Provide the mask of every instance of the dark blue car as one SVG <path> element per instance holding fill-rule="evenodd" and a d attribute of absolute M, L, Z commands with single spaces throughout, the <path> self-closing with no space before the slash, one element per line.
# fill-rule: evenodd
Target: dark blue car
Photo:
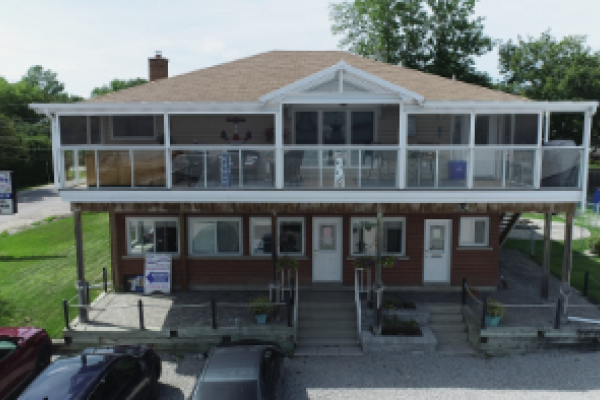
<path fill-rule="evenodd" d="M 161 361 L 159 356 L 151 349 L 146 346 L 117 346 L 112 348 L 86 349 L 79 355 L 60 358 L 44 370 L 22 394 L 18 399 L 29 400 L 84 400 L 141 399 L 159 399 L 159 387 L 158 382 L 161 372 Z"/>

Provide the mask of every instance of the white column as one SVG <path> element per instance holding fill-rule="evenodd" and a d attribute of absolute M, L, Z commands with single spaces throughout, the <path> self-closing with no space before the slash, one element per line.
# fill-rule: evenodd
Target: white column
<path fill-rule="evenodd" d="M 538 117 L 538 131 L 537 150 L 535 150 L 534 169 L 533 180 L 534 188 L 539 190 L 541 181 L 542 156 L 543 154 L 542 149 L 543 141 L 543 112 L 539 112 Z"/>
<path fill-rule="evenodd" d="M 54 175 L 54 185 L 55 189 L 59 189 L 60 185 L 59 177 L 60 175 L 60 160 L 61 160 L 59 147 L 60 147 L 59 121 L 58 116 L 50 116 L 51 120 L 51 127 L 52 131 L 51 135 L 52 139 L 52 159 Z"/>
<path fill-rule="evenodd" d="M 398 156 L 397 175 L 397 179 L 398 187 L 402 190 L 406 188 L 407 159 L 407 118 L 406 114 L 404 110 L 404 104 L 400 102 L 399 107 L 399 135 Z"/>
<path fill-rule="evenodd" d="M 167 189 L 172 189 L 172 175 L 171 156 L 170 147 L 171 145 L 170 134 L 169 113 L 164 113 L 164 135 L 165 157 L 165 167 L 166 177 Z"/>
<path fill-rule="evenodd" d="M 284 177 L 283 146 L 283 104 L 280 104 L 279 111 L 275 115 L 275 178 L 275 185 L 276 189 L 283 189 L 284 185 Z"/>
<path fill-rule="evenodd" d="M 467 174 L 467 188 L 472 190 L 473 186 L 474 166 L 475 156 L 474 152 L 475 146 L 475 125 L 476 119 L 475 112 L 471 110 L 470 117 L 470 126 L 469 149 L 469 158 Z"/>
<path fill-rule="evenodd" d="M 587 111 L 584 116 L 584 123 L 583 142 L 582 144 L 584 148 L 583 150 L 583 154 L 581 154 L 582 161 L 580 174 L 581 178 L 581 212 L 585 211 L 587 200 L 588 170 L 589 166 L 589 157 L 588 157 L 591 139 L 591 132 L 593 116 L 593 112 Z"/>
<path fill-rule="evenodd" d="M 549 141 L 549 137 L 550 123 L 551 113 L 548 111 L 546 111 L 545 114 L 545 127 L 544 140 L 545 142 Z"/>

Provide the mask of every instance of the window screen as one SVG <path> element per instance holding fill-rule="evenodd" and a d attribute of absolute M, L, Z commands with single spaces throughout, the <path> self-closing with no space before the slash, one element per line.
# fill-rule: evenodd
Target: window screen
<path fill-rule="evenodd" d="M 295 138 L 296 144 L 318 144 L 318 112 L 295 112 Z"/>
<path fill-rule="evenodd" d="M 152 138 L 155 136 L 154 129 L 154 116 L 151 115 L 147 116 L 112 116 L 112 126 L 113 130 L 112 133 L 114 138 L 129 138 L 133 137 L 138 138 Z"/>
<path fill-rule="evenodd" d="M 59 121 L 60 125 L 60 130 L 61 144 L 66 145 L 87 144 L 87 116 L 61 116 Z"/>
<path fill-rule="evenodd" d="M 352 112 L 351 116 L 352 124 L 352 143 L 357 145 L 362 144 L 369 144 L 373 143 L 374 139 L 374 129 L 373 112 Z"/>

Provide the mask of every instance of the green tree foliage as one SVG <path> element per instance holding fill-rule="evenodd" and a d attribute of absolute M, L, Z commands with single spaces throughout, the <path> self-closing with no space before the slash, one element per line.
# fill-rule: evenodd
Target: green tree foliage
<path fill-rule="evenodd" d="M 539 38 L 526 37 L 526 39 L 519 37 L 517 41 L 510 40 L 500 45 L 500 70 L 503 78 L 499 88 L 505 91 L 525 96 L 531 99 L 552 101 L 561 100 L 600 100 L 600 53 L 593 51 L 586 43 L 586 38 L 582 36 L 568 36 L 559 41 L 548 31 L 541 34 Z M 551 119 L 550 138 L 572 139 L 581 144 L 583 121 L 582 115 L 554 114 Z M 592 142 L 595 146 L 600 145 L 600 121 L 596 118 L 593 125 Z"/>
<path fill-rule="evenodd" d="M 145 79 L 141 78 L 135 78 L 128 80 L 122 80 L 116 79 L 112 80 L 109 84 L 99 87 L 94 88 L 91 94 L 91 97 L 96 97 L 104 95 L 109 93 L 136 86 L 149 82 Z"/>
<path fill-rule="evenodd" d="M 340 47 L 362 56 L 393 64 L 397 64 L 449 78 L 453 76 L 460 80 L 486 86 L 491 86 L 491 78 L 485 73 L 476 70 L 473 57 L 485 54 L 493 48 L 494 41 L 483 33 L 483 17 L 473 17 L 476 0 L 353 0 L 331 5 L 330 16 L 333 21 L 332 32 L 336 35 L 342 35 Z"/>

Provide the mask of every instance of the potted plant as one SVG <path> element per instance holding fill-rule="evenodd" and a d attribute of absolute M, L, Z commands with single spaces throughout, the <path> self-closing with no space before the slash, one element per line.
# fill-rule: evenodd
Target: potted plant
<path fill-rule="evenodd" d="M 354 267 L 358 269 L 360 268 L 364 269 L 374 267 L 375 265 L 375 258 L 370 256 L 359 256 L 354 259 L 353 263 Z"/>
<path fill-rule="evenodd" d="M 250 310 L 254 313 L 256 320 L 258 324 L 265 324 L 268 315 L 274 308 L 274 306 L 267 295 L 263 295 L 255 297 L 250 304 Z"/>
<path fill-rule="evenodd" d="M 387 268 L 391 268 L 397 265 L 398 260 L 396 257 L 392 256 L 387 256 L 389 257 L 382 257 L 381 261 L 382 263 L 382 267 Z"/>
<path fill-rule="evenodd" d="M 279 257 L 276 263 L 277 272 L 281 272 L 282 270 L 289 269 L 296 270 L 298 267 L 298 260 L 287 255 L 286 255 Z"/>
<path fill-rule="evenodd" d="M 485 321 L 486 326 L 493 327 L 497 326 L 504 312 L 504 308 L 502 304 L 496 300 L 492 298 L 488 299 L 486 312 Z"/>

